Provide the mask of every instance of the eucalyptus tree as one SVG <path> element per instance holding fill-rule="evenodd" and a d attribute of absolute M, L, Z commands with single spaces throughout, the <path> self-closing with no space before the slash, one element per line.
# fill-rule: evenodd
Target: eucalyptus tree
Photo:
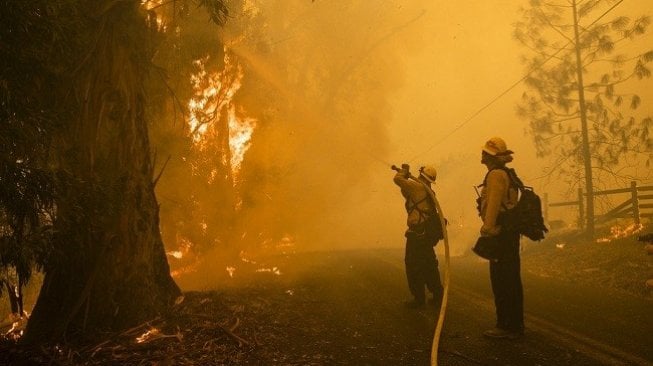
<path fill-rule="evenodd" d="M 153 164 L 148 132 L 147 106 L 150 100 L 146 88 L 155 68 L 151 62 L 158 47 L 162 44 L 156 14 L 145 5 L 151 1 L 129 0 L 36 0 L 25 2 L 5 1 L 2 7 L 3 19 L 12 19 L 3 25 L 3 41 L 0 47 L 5 63 L 15 69 L 3 68 L 1 82 L 3 127 L 23 124 L 27 129 L 12 128 L 24 134 L 34 129 L 45 136 L 39 150 L 29 146 L 35 139 L 9 139 L 15 151 L 29 151 L 38 157 L 29 161 L 39 161 L 53 187 L 42 185 L 38 192 L 52 192 L 54 211 L 51 239 L 38 261 L 45 273 L 44 282 L 25 334 L 24 341 L 58 340 L 64 337 L 91 335 L 99 331 L 120 329 L 151 318 L 165 311 L 181 293 L 170 274 L 159 229 L 158 204 L 154 193 Z M 160 6 L 203 6 L 215 21 L 223 22 L 227 13 L 224 4 L 218 0 L 181 0 L 156 3 Z M 3 151 L 3 158 L 13 165 L 22 164 L 28 160 L 11 156 Z"/>
<path fill-rule="evenodd" d="M 635 93 L 636 87 L 634 81 L 649 78 L 651 74 L 647 64 L 653 60 L 653 51 L 647 50 L 626 55 L 622 51 L 628 43 L 638 41 L 647 31 L 651 20 L 647 15 L 634 19 L 617 15 L 621 1 L 605 0 L 578 0 L 550 1 L 532 0 L 527 8 L 521 8 L 523 19 L 516 24 L 514 34 L 516 39 L 530 51 L 522 58 L 528 70 L 526 80 L 527 90 L 518 108 L 519 115 L 529 121 L 529 127 L 539 156 L 550 156 L 553 161 L 552 169 L 576 182 L 583 181 L 587 197 L 586 232 L 592 236 L 594 231 L 594 188 L 597 184 L 596 175 L 618 175 L 616 169 L 626 164 L 629 157 L 648 154 L 653 148 L 650 132 L 653 122 L 649 116 L 643 116 L 637 110 L 643 100 Z"/>

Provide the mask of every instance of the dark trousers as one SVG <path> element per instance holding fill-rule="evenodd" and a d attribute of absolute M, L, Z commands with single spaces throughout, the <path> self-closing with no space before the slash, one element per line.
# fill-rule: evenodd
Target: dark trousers
<path fill-rule="evenodd" d="M 505 251 L 499 260 L 490 262 L 490 277 L 495 301 L 497 321 L 497 327 L 502 329 L 522 332 L 524 327 L 523 312 L 523 291 L 520 272 L 519 239 L 519 234 L 515 233 L 501 233 L 499 236 L 499 241 Z"/>
<path fill-rule="evenodd" d="M 407 233 L 407 238 L 405 254 L 405 262 L 406 272 L 409 288 L 416 301 L 421 302 L 425 302 L 425 285 L 429 291 L 433 293 L 435 299 L 439 301 L 442 297 L 443 291 L 438 268 L 438 263 L 433 246 L 425 240 L 425 236 L 418 236 Z"/>

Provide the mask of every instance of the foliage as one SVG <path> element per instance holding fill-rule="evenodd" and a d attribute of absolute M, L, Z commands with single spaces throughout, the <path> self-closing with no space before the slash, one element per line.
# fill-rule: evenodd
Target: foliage
<path fill-rule="evenodd" d="M 573 185 L 582 178 L 583 164 L 590 164 L 599 181 L 602 176 L 624 176 L 620 171 L 626 166 L 636 165 L 637 156 L 648 157 L 645 167 L 650 167 L 650 157 L 646 156 L 653 148 L 653 120 L 638 111 L 642 101 L 639 95 L 635 94 L 636 86 L 633 81 L 650 77 L 649 63 L 653 60 L 653 51 L 647 51 L 628 56 L 619 53 L 627 43 L 642 37 L 648 29 L 651 19 L 645 15 L 634 20 L 624 16 L 617 16 L 608 21 L 602 19 L 612 11 L 613 0 L 591 0 L 579 2 L 577 17 L 579 28 L 579 43 L 575 42 L 573 4 L 566 2 L 547 2 L 536 0 L 530 2 L 530 7 L 522 10 L 523 20 L 516 24 L 514 35 L 517 40 L 533 52 L 522 59 L 530 72 L 526 80 L 528 88 L 518 108 L 519 116 L 530 121 L 530 130 L 536 145 L 538 156 L 551 156 L 555 162 L 552 169 L 569 178 Z M 580 124 L 579 83 L 577 72 L 576 48 L 580 51 L 584 93 L 588 125 L 589 147 L 591 162 L 584 162 Z"/>
<path fill-rule="evenodd" d="M 29 2 L 3 1 L 0 5 L 0 16 L 3 20 L 3 25 L 0 29 L 0 57 L 2 61 L 0 69 L 0 268 L 13 267 L 17 273 L 22 286 L 28 281 L 34 267 L 41 268 L 51 256 L 51 225 L 54 218 L 55 178 L 48 166 L 49 153 L 52 140 L 52 133 L 60 124 L 59 118 L 65 111 L 56 112 L 53 92 L 59 82 L 58 73 L 62 65 L 56 62 L 65 51 L 66 47 L 63 43 L 58 47 L 52 47 L 62 35 L 64 26 L 57 23 L 56 18 L 49 15 L 73 13 L 66 2 L 52 3 L 38 0 Z"/>

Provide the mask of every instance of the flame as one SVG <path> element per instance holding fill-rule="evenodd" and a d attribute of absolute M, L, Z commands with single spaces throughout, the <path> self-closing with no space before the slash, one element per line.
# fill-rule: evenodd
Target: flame
<path fill-rule="evenodd" d="M 232 266 L 228 266 L 227 265 L 226 270 L 231 278 L 233 278 L 233 275 L 236 269 L 236 268 Z"/>
<path fill-rule="evenodd" d="M 242 262 L 247 263 L 256 264 L 256 262 L 245 257 L 246 256 L 246 252 L 243 250 L 241 250 L 239 254 L 239 258 L 240 258 Z"/>
<path fill-rule="evenodd" d="M 146 10 L 150 16 L 155 16 L 156 25 L 159 32 L 165 32 L 167 29 L 167 25 L 164 21 L 162 16 L 158 10 L 164 5 L 164 0 L 141 0 L 141 4 L 142 8 Z"/>
<path fill-rule="evenodd" d="M 203 150 L 209 147 L 207 141 L 218 138 L 221 134 L 228 133 L 229 158 L 227 162 L 227 154 L 223 154 L 223 163 L 230 166 L 235 185 L 244 157 L 250 146 L 257 120 L 246 116 L 242 107 L 237 108 L 232 99 L 241 87 L 244 74 L 241 66 L 232 60 L 229 52 L 225 48 L 224 65 L 223 71 L 209 73 L 206 69 L 207 57 L 195 61 L 194 65 L 199 69 L 190 79 L 195 94 L 188 103 L 189 111 L 189 118 L 188 123 L 194 143 L 199 149 Z M 224 115 L 226 119 L 228 131 L 220 131 L 216 122 Z M 219 174 L 217 170 L 211 173 L 210 181 L 215 179 Z"/>
<path fill-rule="evenodd" d="M 165 254 L 167 254 L 177 259 L 182 259 L 183 257 L 183 252 L 181 251 L 170 251 Z"/>
<path fill-rule="evenodd" d="M 624 227 L 618 226 L 620 225 L 615 225 L 610 228 L 610 235 L 600 238 L 595 241 L 598 243 L 607 243 L 617 239 L 624 238 L 640 233 L 645 227 L 641 224 L 637 224 L 633 223 Z"/>
<path fill-rule="evenodd" d="M 190 249 L 193 245 L 192 244 L 188 239 L 181 237 L 177 234 L 177 245 L 178 249 L 177 250 L 169 251 L 166 252 L 167 255 L 172 257 L 176 259 L 181 259 L 185 257 L 189 254 L 190 250 Z"/>
<path fill-rule="evenodd" d="M 141 4 L 146 10 L 150 10 L 159 6 L 162 5 L 163 1 L 164 0 L 141 0 Z"/>
<path fill-rule="evenodd" d="M 229 111 L 229 144 L 231 152 L 231 156 L 230 165 L 232 169 L 232 172 L 236 178 L 241 166 L 245 154 L 250 147 L 252 134 L 256 125 L 256 119 L 247 117 L 246 116 L 240 117 L 236 113 L 236 108 L 232 105 Z M 240 116 L 244 115 L 241 111 Z"/>

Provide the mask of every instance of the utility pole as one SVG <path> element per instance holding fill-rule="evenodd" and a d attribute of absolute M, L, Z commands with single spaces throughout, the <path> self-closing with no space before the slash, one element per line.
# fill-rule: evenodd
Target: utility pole
<path fill-rule="evenodd" d="M 581 124 L 582 144 L 582 150 L 585 174 L 585 187 L 587 200 L 586 211 L 586 218 L 587 222 L 586 229 L 586 235 L 590 238 L 594 238 L 594 220 L 593 189 L 593 183 L 591 161 L 591 156 L 589 146 L 589 141 L 587 120 L 583 78 L 583 67 L 581 59 L 581 55 L 579 35 L 579 29 L 577 9 L 577 0 L 572 0 L 575 42 L 574 46 L 576 55 L 577 83 L 579 102 Z"/>

